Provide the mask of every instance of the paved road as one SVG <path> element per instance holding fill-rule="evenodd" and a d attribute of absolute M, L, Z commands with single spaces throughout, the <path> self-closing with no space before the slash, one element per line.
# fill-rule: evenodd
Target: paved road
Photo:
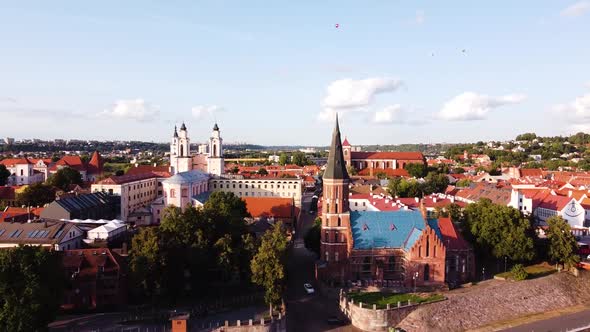
<path fill-rule="evenodd" d="M 293 246 L 289 254 L 289 260 L 287 265 L 288 273 L 288 287 L 286 296 L 287 300 L 287 321 L 288 331 L 304 331 L 308 332 L 325 331 L 333 331 L 352 332 L 360 331 L 349 324 L 345 326 L 335 326 L 327 324 L 327 319 L 332 316 L 337 316 L 340 318 L 344 318 L 339 310 L 337 297 L 324 295 L 314 282 L 314 265 L 316 258 L 315 254 L 309 251 L 304 247 L 303 238 L 309 228 L 311 227 L 316 216 L 309 214 L 308 209 L 312 194 L 305 194 L 302 201 L 302 214 L 297 226 L 296 235 Z M 316 294 L 312 295 L 307 295 L 302 285 L 307 282 L 311 282 L 316 290 Z"/>
<path fill-rule="evenodd" d="M 565 315 L 546 320 L 536 322 L 519 326 L 504 330 L 506 332 L 556 332 L 567 331 L 571 332 L 576 331 L 590 331 L 590 310 L 586 310 L 577 313 Z"/>

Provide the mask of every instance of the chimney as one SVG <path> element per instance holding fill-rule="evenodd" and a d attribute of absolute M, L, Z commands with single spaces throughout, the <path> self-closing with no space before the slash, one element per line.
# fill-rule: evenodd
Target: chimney
<path fill-rule="evenodd" d="M 434 204 L 435 203 L 437 202 L 437 198 L 435 197 L 432 198 Z"/>

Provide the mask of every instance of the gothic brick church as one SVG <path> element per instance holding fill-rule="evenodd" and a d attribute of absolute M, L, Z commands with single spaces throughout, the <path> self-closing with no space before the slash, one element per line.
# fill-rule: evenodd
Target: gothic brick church
<path fill-rule="evenodd" d="M 323 184 L 321 242 L 321 256 L 316 266 L 318 278 L 325 281 L 342 282 L 361 280 L 387 281 L 395 285 L 410 287 L 414 285 L 421 286 L 438 286 L 448 282 L 459 283 L 473 278 L 475 273 L 475 262 L 472 248 L 461 236 L 449 218 L 427 219 L 425 209 L 392 211 L 349 211 L 349 188 L 350 180 L 346 167 L 338 121 L 336 117 L 336 125 L 333 132 L 328 162 L 323 178 Z"/>

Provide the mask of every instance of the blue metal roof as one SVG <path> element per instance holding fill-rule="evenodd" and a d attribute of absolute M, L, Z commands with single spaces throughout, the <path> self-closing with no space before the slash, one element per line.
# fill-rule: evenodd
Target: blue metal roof
<path fill-rule="evenodd" d="M 213 193 L 210 191 L 209 191 L 193 196 L 192 199 L 202 204 L 205 204 L 208 200 L 210 196 Z"/>
<path fill-rule="evenodd" d="M 410 248 L 420 236 L 421 232 L 425 227 L 425 223 L 421 213 L 418 211 L 402 210 L 400 211 L 354 211 L 350 212 L 351 227 L 355 249 L 390 248 Z"/>
<path fill-rule="evenodd" d="M 428 219 L 427 221 L 429 226 L 434 230 L 439 239 L 443 239 L 441 231 L 438 225 L 438 219 Z"/>

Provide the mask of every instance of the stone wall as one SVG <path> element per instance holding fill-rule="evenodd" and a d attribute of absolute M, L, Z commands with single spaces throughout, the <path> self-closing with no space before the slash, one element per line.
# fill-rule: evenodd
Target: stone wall
<path fill-rule="evenodd" d="M 375 305 L 370 306 L 362 303 L 356 303 L 352 300 L 349 301 L 345 294 L 341 293 L 340 298 L 340 309 L 350 320 L 353 326 L 354 326 L 365 331 L 374 332 L 387 332 L 389 327 L 395 327 L 408 315 L 415 310 L 427 304 L 413 304 L 405 302 L 392 306 L 388 305 L 388 307 L 384 309 L 377 309 Z"/>
<path fill-rule="evenodd" d="M 271 320 L 266 320 L 262 319 L 257 321 L 251 319 L 246 321 L 236 321 L 232 322 L 226 321 L 224 326 L 214 328 L 209 331 L 214 332 L 286 332 L 286 319 L 285 315 L 281 315 L 279 314 L 278 318 L 274 318 Z"/>

